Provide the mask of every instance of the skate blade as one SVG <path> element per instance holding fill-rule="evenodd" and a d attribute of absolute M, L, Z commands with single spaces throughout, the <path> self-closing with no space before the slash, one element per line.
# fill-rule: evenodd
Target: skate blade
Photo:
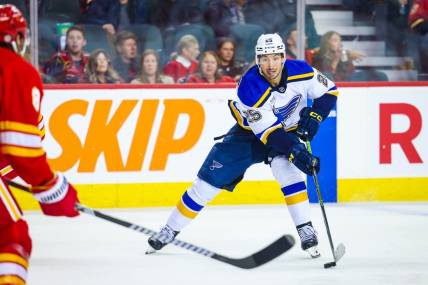
<path fill-rule="evenodd" d="M 150 247 L 146 250 L 145 254 L 148 254 L 146 255 L 151 254 L 158 252 L 156 251 L 158 250 L 156 250 L 151 247 Z"/>
<path fill-rule="evenodd" d="M 314 247 L 309 248 L 305 250 L 310 256 L 310 257 L 314 259 L 315 258 L 317 258 L 321 256 L 321 255 L 317 247 L 318 246 L 314 246 Z"/>

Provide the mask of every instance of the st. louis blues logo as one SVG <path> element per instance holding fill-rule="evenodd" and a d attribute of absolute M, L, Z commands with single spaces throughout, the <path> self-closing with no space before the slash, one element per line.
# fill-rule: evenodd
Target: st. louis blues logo
<path fill-rule="evenodd" d="M 300 94 L 295 96 L 286 104 L 287 105 L 278 108 L 274 108 L 274 112 L 278 118 L 282 121 L 283 121 L 287 120 L 290 116 L 296 109 L 299 104 L 302 97 Z"/>
<path fill-rule="evenodd" d="M 223 166 L 221 163 L 215 160 L 213 160 L 212 165 L 208 168 L 211 168 L 209 169 L 213 171 L 214 170 L 217 168 L 222 168 Z"/>

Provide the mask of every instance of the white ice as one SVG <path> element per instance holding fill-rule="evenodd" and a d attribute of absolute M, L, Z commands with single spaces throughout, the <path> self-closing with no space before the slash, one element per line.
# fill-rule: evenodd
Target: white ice
<path fill-rule="evenodd" d="M 334 243 L 345 243 L 347 253 L 335 268 L 323 269 L 323 263 L 333 261 L 319 205 L 311 205 L 311 213 L 320 239 L 321 259 L 310 259 L 297 243 L 293 249 L 267 264 L 256 269 L 248 270 L 237 268 L 170 245 L 154 255 L 145 255 L 147 237 L 143 234 L 85 214 L 75 219 L 45 217 L 36 211 L 26 213 L 33 239 L 33 249 L 28 284 L 34 285 L 103 284 L 191 284 L 205 285 L 232 284 L 236 285 L 269 284 L 356 284 L 360 285 L 397 284 L 428 284 L 428 203 L 407 204 L 393 203 L 376 204 L 367 203 L 363 204 L 325 204 Z M 227 256 L 236 258 L 250 255 L 268 244 L 284 233 L 289 233 L 298 238 L 286 207 L 282 205 L 260 206 L 206 207 L 196 219 L 180 233 L 179 238 Z M 165 222 L 172 208 L 149 208 L 151 209 L 100 210 L 110 215 L 156 230 Z"/>

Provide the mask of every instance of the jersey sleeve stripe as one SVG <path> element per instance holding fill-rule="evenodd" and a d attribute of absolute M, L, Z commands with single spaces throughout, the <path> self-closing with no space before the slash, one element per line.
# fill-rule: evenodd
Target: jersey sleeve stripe
<path fill-rule="evenodd" d="M 411 24 L 410 28 L 411 26 L 411 29 L 414 29 L 415 27 L 425 21 L 423 20 L 425 19 L 420 18 L 416 20 Z"/>
<path fill-rule="evenodd" d="M 334 90 L 326 92 L 326 94 L 329 94 L 334 96 L 338 96 L 339 95 L 339 91 L 337 90 Z"/>
<path fill-rule="evenodd" d="M 297 129 L 297 125 L 290 127 L 285 129 L 286 133 L 287 132 L 293 131 Z"/>
<path fill-rule="evenodd" d="M 268 136 L 274 131 L 280 128 L 282 128 L 282 124 L 280 122 L 276 124 L 275 124 L 271 127 L 265 130 L 260 137 L 260 139 L 265 145 L 267 142 Z"/>
<path fill-rule="evenodd" d="M 326 93 L 327 94 L 329 94 L 337 97 L 339 95 L 339 91 L 338 91 L 336 86 L 334 86 L 330 88 Z"/>
<path fill-rule="evenodd" d="M 24 133 L 32 134 L 36 135 L 41 136 L 41 131 L 37 128 L 39 127 L 30 124 L 20 123 L 21 122 L 7 121 L 0 121 L 0 131 L 16 131 Z"/>
<path fill-rule="evenodd" d="M 7 131 L 5 132 L 0 132 L 0 140 L 2 144 L 12 145 L 26 147 L 37 148 L 41 148 L 42 146 L 41 141 L 41 137 L 38 135 L 20 133 L 20 132 Z"/>
<path fill-rule="evenodd" d="M 260 106 L 262 106 L 267 100 L 270 96 L 269 97 L 270 93 L 270 92 L 272 88 L 270 87 L 268 87 L 266 91 L 264 93 L 260 98 L 252 107 L 257 108 Z"/>
<path fill-rule="evenodd" d="M 292 82 L 296 81 L 305 80 L 312 78 L 314 76 L 314 72 L 309 72 L 311 73 L 307 73 L 291 76 L 287 77 L 287 82 Z"/>
<path fill-rule="evenodd" d="M 14 200 L 11 196 L 8 190 L 4 184 L 0 179 L 0 199 L 2 200 L 3 204 L 4 205 L 13 221 L 18 221 L 21 217 L 22 216 L 20 211 Z"/>
<path fill-rule="evenodd" d="M 42 120 L 44 119 L 42 114 L 39 114 L 38 118 L 38 122 L 39 124 L 44 121 Z"/>
<path fill-rule="evenodd" d="M 42 140 L 45 138 L 45 129 L 43 125 L 43 128 L 40 129 L 41 133 L 40 136 Z"/>
<path fill-rule="evenodd" d="M 26 280 L 27 278 L 27 270 L 23 266 L 16 263 L 6 262 L 2 263 L 0 263 L 0 276 L 17 276 L 23 280 Z M 0 283 L 1 284 L 6 284 L 4 283 Z M 17 283 L 12 283 L 15 284 Z"/>
<path fill-rule="evenodd" d="M 37 157 L 41 156 L 45 154 L 45 151 L 41 148 L 30 148 L 14 146 L 2 146 L 0 151 L 4 154 L 21 157 Z"/>
<path fill-rule="evenodd" d="M 21 277 L 15 276 L 8 275 L 4 276 L 0 276 L 0 284 L 12 284 L 21 285 L 25 285 L 25 281 L 20 278 Z"/>
<path fill-rule="evenodd" d="M 4 176 L 11 172 L 14 169 L 9 165 L 6 166 L 0 170 L 0 175 L 3 176 Z"/>
<path fill-rule="evenodd" d="M 251 130 L 251 129 L 246 122 L 246 119 L 242 117 L 236 106 L 234 101 L 230 100 L 228 105 L 232 115 L 235 119 L 240 127 L 245 128 L 243 129 Z"/>
<path fill-rule="evenodd" d="M 11 262 L 16 263 L 22 266 L 27 269 L 28 267 L 28 262 L 22 257 L 18 255 L 10 253 L 0 253 L 0 262 Z"/>
<path fill-rule="evenodd" d="M 40 135 L 42 139 L 45 137 L 45 132 L 44 119 L 42 115 L 40 113 L 39 115 L 38 128 L 40 131 Z"/>

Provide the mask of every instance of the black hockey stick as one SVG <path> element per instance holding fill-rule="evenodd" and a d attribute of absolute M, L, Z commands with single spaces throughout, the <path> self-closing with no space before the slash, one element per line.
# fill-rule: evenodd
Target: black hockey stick
<path fill-rule="evenodd" d="M 336 262 L 338 262 L 344 255 L 346 251 L 344 244 L 340 243 L 336 249 L 334 249 L 334 246 L 329 226 L 324 206 L 324 204 L 320 189 L 317 175 L 315 170 L 313 170 L 313 178 L 316 190 L 317 195 L 322 212 L 325 226 L 326 228 L 327 233 L 332 254 L 333 254 L 334 260 L 335 261 L 329 262 L 324 264 L 324 268 L 329 268 L 335 266 L 336 266 Z M 309 153 L 312 154 L 312 151 L 311 146 L 309 141 L 306 141 L 306 145 Z"/>
<path fill-rule="evenodd" d="M 181 240 L 175 239 L 171 242 L 171 244 L 204 256 L 232 265 L 245 269 L 251 269 L 262 265 L 274 259 L 282 254 L 292 248 L 295 243 L 293 236 L 289 235 L 283 235 L 275 241 L 259 251 L 249 256 L 242 258 L 231 258 L 206 249 Z M 149 236 L 157 234 L 157 232 L 142 226 L 125 221 L 108 215 L 101 212 L 82 205 L 76 202 L 76 209 L 81 212 L 90 215 L 103 219 Z M 11 181 L 7 181 L 8 185 L 27 192 L 31 192 L 28 187 Z"/>

